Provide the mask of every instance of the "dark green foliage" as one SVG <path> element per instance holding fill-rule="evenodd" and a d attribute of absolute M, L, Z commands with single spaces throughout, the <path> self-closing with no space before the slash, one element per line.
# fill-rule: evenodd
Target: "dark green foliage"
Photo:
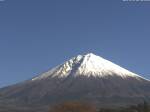
<path fill-rule="evenodd" d="M 148 104 L 145 100 L 144 103 L 144 107 L 143 105 L 144 109 L 144 112 L 149 112 L 149 109 Z"/>

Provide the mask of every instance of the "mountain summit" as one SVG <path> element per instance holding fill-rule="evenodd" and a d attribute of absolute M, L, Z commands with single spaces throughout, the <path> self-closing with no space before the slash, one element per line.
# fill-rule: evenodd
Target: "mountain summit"
<path fill-rule="evenodd" d="M 68 61 L 67 61 L 61 65 L 58 66 L 47 72 L 43 74 L 38 77 L 33 78 L 32 80 L 38 80 L 43 79 L 49 77 L 57 77 L 62 78 L 70 76 L 70 75 L 75 77 L 80 76 L 85 76 L 90 77 L 90 76 L 94 77 L 98 77 L 115 76 L 119 76 L 123 78 L 133 77 L 138 79 L 142 78 L 142 77 L 123 68 L 103 58 L 92 53 L 90 53 L 83 55 L 79 55 L 75 57 L 74 57 Z"/>
<path fill-rule="evenodd" d="M 38 111 L 39 107 L 44 108 L 47 106 L 58 103 L 66 101 L 78 100 L 81 101 L 92 102 L 98 105 L 103 107 L 105 106 L 109 107 L 120 106 L 124 106 L 143 102 L 143 100 L 150 102 L 150 81 L 142 77 L 123 68 L 103 58 L 90 53 L 83 55 L 79 55 L 62 64 L 57 66 L 42 74 L 29 80 L 10 86 L 0 89 L 0 107 L 4 107 L 5 111 L 6 110 L 11 107 L 9 111 L 14 110 L 18 107 L 23 107 L 18 111 L 23 111 L 22 108 L 27 108 L 28 110 L 23 112 L 30 112 L 30 111 L 34 112 L 31 107 L 38 107 L 37 109 Z"/>

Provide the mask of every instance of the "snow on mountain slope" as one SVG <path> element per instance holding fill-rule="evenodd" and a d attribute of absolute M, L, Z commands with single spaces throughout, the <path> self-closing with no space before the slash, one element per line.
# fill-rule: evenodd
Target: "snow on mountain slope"
<path fill-rule="evenodd" d="M 58 66 L 43 74 L 39 76 L 32 79 L 32 81 L 37 80 L 44 79 L 48 77 L 56 77 L 63 78 L 71 75 L 75 77 L 80 76 L 84 76 L 91 77 L 89 76 L 98 77 L 114 76 L 118 76 L 124 78 L 133 77 L 139 80 L 142 78 L 142 77 L 123 68 L 107 60 L 92 53 L 89 53 L 85 55 L 79 55 L 75 57 L 74 57 L 68 61 L 67 61 L 63 64 Z"/>
<path fill-rule="evenodd" d="M 43 106 L 62 102 L 67 101 L 77 100 L 91 102 L 95 103 L 98 105 L 108 106 L 112 107 L 112 105 L 116 105 L 116 106 L 132 104 L 143 102 L 145 99 L 150 103 L 150 81 L 145 79 L 140 76 L 125 69 L 101 57 L 95 55 L 90 53 L 83 55 L 79 55 L 52 69 L 47 72 L 42 74 L 37 77 L 33 78 L 32 80 L 28 80 L 14 85 L 0 89 L 0 106 L 4 104 L 4 103 L 12 105 L 12 103 L 16 105 L 20 104 L 28 107 L 30 104 L 30 107 L 36 106 L 38 105 Z"/>

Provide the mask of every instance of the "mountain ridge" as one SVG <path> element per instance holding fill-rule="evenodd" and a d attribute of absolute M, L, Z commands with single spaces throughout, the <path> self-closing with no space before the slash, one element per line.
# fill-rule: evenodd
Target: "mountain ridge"
<path fill-rule="evenodd" d="M 68 61 L 67 61 L 62 64 L 57 66 L 44 74 L 43 74 L 38 77 L 33 78 L 32 80 L 38 79 L 50 76 L 51 73 L 56 72 L 55 74 L 56 75 L 51 77 L 55 77 L 56 76 L 61 77 L 65 76 L 64 77 L 68 76 L 68 74 L 73 74 L 69 72 L 73 72 L 77 71 L 76 75 L 77 74 L 86 75 L 94 75 L 98 76 L 103 77 L 103 75 L 109 74 L 109 75 L 113 74 L 117 71 L 122 71 L 118 74 L 122 76 L 120 77 L 126 78 L 124 77 L 129 76 L 139 78 L 139 77 L 144 79 L 147 80 L 149 80 L 145 78 L 136 74 L 125 69 L 105 59 L 92 53 L 88 53 L 84 55 L 77 55 L 77 56 L 72 58 Z M 78 70 L 75 70 L 76 69 Z"/>
<path fill-rule="evenodd" d="M 5 104 L 17 107 L 18 106 L 28 107 L 29 109 L 34 106 L 35 107 L 42 107 L 42 108 L 46 106 L 55 104 L 66 101 L 78 100 L 81 101 L 92 102 L 98 105 L 110 107 L 115 106 L 123 106 L 140 103 L 144 100 L 150 101 L 150 81 L 115 64 L 103 58 L 90 53 L 83 55 L 79 55 L 70 59 L 62 64 L 57 66 L 42 74 L 29 80 L 13 85 L 0 89 L 0 106 Z"/>

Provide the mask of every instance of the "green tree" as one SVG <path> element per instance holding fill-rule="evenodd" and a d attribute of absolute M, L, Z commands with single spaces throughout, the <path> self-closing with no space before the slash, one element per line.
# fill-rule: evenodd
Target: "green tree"
<path fill-rule="evenodd" d="M 143 106 L 143 112 L 149 112 L 149 109 L 148 104 L 145 100 Z"/>

